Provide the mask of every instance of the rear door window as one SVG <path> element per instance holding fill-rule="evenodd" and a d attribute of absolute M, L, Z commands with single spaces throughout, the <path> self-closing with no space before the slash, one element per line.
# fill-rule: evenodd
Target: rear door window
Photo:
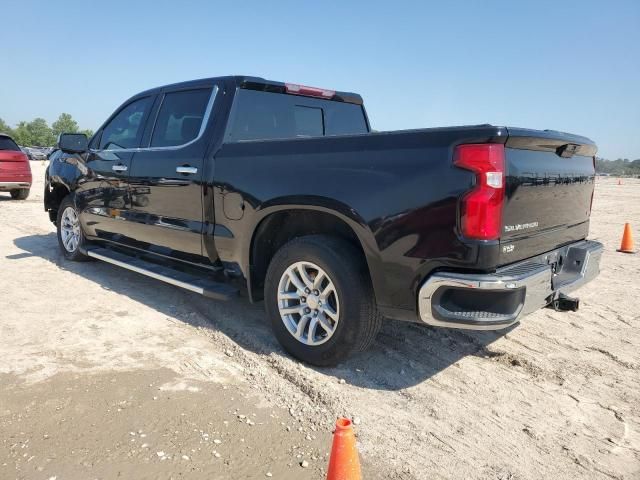
<path fill-rule="evenodd" d="M 234 104 L 226 135 L 226 141 L 236 141 L 266 139 L 278 139 L 302 137 L 316 137 L 328 135 L 339 135 L 367 133 L 367 125 L 361 105 L 301 96 L 267 92 L 245 89 L 239 89 L 234 100 Z"/>
<path fill-rule="evenodd" d="M 102 134 L 100 144 L 100 149 L 104 149 L 113 150 L 135 148 L 139 146 L 144 128 L 143 122 L 147 115 L 152 105 L 152 101 L 153 97 L 144 97 L 130 103 L 118 112 L 104 128 Z"/>
<path fill-rule="evenodd" d="M 204 116 L 212 92 L 211 88 L 166 93 L 165 95 L 156 120 L 151 142 L 151 147 L 164 147 L 184 145 L 197 138 L 203 125 Z"/>
<path fill-rule="evenodd" d="M 21 150 L 18 146 L 10 137 L 2 136 L 0 134 L 0 150 L 21 151 Z"/>

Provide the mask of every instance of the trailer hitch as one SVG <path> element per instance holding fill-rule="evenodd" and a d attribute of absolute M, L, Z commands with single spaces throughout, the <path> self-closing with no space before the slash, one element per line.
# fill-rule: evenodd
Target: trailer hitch
<path fill-rule="evenodd" d="M 571 297 L 560 292 L 552 301 L 549 305 L 549 307 L 557 311 L 578 311 L 579 307 L 579 299 L 577 298 Z"/>

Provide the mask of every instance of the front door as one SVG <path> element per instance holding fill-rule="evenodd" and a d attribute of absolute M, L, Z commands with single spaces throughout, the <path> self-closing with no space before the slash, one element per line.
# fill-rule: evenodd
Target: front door
<path fill-rule="evenodd" d="M 133 100 L 116 112 L 92 141 L 91 149 L 84 157 L 84 162 L 78 164 L 78 168 L 84 170 L 85 180 L 76 190 L 76 204 L 80 212 L 80 220 L 86 236 L 127 244 L 126 222 L 122 221 L 128 216 L 131 205 L 128 183 L 129 175 L 135 150 L 140 144 L 144 131 L 144 127 L 154 102 L 155 96 L 147 96 Z"/>
<path fill-rule="evenodd" d="M 218 88 L 204 87 L 179 90 L 167 90 L 162 93 L 159 107 L 149 139 L 149 146 L 136 152 L 130 171 L 129 179 L 131 200 L 131 209 L 128 216 L 129 233 L 140 247 L 148 251 L 178 259 L 198 263 L 203 262 L 202 251 L 203 218 L 202 201 L 203 160 L 207 144 L 204 134 Z"/>

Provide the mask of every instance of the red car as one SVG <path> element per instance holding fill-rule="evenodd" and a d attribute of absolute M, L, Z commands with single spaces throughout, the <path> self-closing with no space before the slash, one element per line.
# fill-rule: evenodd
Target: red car
<path fill-rule="evenodd" d="M 28 158 L 10 136 L 0 133 L 0 192 L 10 192 L 12 199 L 25 200 L 29 194 L 32 182 L 32 176 Z"/>

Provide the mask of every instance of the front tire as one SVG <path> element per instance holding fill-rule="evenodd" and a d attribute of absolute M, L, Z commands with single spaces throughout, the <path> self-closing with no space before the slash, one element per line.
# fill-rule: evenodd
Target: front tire
<path fill-rule="evenodd" d="M 86 243 L 79 220 L 79 216 L 73 201 L 70 196 L 66 196 L 61 203 L 58 209 L 57 222 L 57 235 L 59 246 L 66 259 L 73 261 L 85 261 L 89 258 L 81 252 L 81 247 Z"/>
<path fill-rule="evenodd" d="M 283 246 L 274 256 L 267 271 L 264 296 L 266 310 L 278 341 L 293 356 L 305 362 L 318 366 L 333 366 L 346 359 L 352 352 L 366 350 L 374 340 L 381 326 L 382 318 L 377 310 L 365 261 L 360 252 L 347 242 L 331 236 L 313 235 L 294 239 Z"/>
<path fill-rule="evenodd" d="M 25 200 L 29 197 L 30 189 L 26 188 L 27 189 L 15 189 L 10 191 L 10 196 L 11 194 L 12 199 L 19 200 Z"/>

